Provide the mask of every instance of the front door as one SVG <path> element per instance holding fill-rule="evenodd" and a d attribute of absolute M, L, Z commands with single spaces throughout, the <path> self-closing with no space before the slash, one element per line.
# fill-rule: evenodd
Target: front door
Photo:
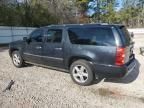
<path fill-rule="evenodd" d="M 24 52 L 23 55 L 24 53 L 24 58 L 26 61 L 38 64 L 42 64 L 42 56 L 41 58 L 42 54 L 43 40 L 44 36 L 43 38 L 43 30 L 42 29 L 39 29 L 35 30 L 35 31 L 31 33 L 29 40 L 29 42 L 27 42 L 25 46 Z"/>
<path fill-rule="evenodd" d="M 43 46 L 43 54 L 42 52 L 44 64 L 49 66 L 61 68 L 64 66 L 63 53 L 64 52 L 63 49 L 63 43 L 62 39 L 63 39 L 62 35 L 63 37 L 62 32 L 63 34 L 62 29 L 48 29 L 50 30 L 46 30 L 45 34 L 46 40 Z"/>

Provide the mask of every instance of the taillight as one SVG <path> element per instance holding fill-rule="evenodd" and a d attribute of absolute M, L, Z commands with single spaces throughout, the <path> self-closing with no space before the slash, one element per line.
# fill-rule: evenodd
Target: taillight
<path fill-rule="evenodd" d="M 115 64 L 119 66 L 122 65 L 124 65 L 125 61 L 125 48 L 118 47 L 117 49 L 116 56 L 116 60 Z"/>

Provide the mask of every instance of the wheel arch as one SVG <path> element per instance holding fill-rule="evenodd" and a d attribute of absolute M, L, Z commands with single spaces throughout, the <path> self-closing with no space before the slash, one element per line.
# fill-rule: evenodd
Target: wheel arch
<path fill-rule="evenodd" d="M 85 56 L 73 56 L 69 58 L 68 63 L 68 69 L 69 69 L 72 63 L 78 60 L 82 60 L 80 59 L 85 60 L 91 62 L 92 62 L 92 58 Z"/>
<path fill-rule="evenodd" d="M 15 51 L 19 51 L 19 49 L 17 48 L 12 48 L 9 50 L 9 54 L 11 58 L 12 57 L 12 53 Z"/>

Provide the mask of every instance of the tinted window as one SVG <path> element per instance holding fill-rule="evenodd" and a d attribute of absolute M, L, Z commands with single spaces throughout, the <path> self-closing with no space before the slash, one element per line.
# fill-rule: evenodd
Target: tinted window
<path fill-rule="evenodd" d="M 37 29 L 39 30 L 35 30 L 31 35 L 31 41 L 36 42 L 42 42 L 43 36 L 43 30 L 41 29 Z"/>
<path fill-rule="evenodd" d="M 113 46 L 115 45 L 115 41 L 111 28 L 98 28 L 94 27 L 96 28 L 70 28 L 68 31 L 69 37 L 72 44 L 76 44 L 89 45 L 105 46 Z"/>
<path fill-rule="evenodd" d="M 60 43 L 62 39 L 62 30 L 48 30 L 46 34 L 47 38 L 47 42 L 58 43 Z"/>
<path fill-rule="evenodd" d="M 127 45 L 129 45 L 132 41 L 131 37 L 128 31 L 125 26 L 121 26 L 120 29 L 122 33 L 124 40 Z"/>

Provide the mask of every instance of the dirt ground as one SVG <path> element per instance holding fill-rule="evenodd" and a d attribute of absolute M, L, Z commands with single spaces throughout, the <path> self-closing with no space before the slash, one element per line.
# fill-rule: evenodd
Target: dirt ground
<path fill-rule="evenodd" d="M 137 66 L 128 76 L 121 79 L 102 80 L 99 84 L 94 84 L 90 86 L 83 87 L 76 84 L 72 81 L 70 75 L 66 73 L 45 68 L 34 66 L 30 66 L 18 69 L 14 67 L 8 54 L 7 48 L 0 48 L 0 108 L 144 108 L 144 57 L 139 54 L 138 45 L 135 49 L 136 59 Z M 7 86 L 11 80 L 14 80 L 15 82 L 10 91 L 2 92 Z M 136 45 L 139 44 L 139 42 L 136 42 Z"/>

